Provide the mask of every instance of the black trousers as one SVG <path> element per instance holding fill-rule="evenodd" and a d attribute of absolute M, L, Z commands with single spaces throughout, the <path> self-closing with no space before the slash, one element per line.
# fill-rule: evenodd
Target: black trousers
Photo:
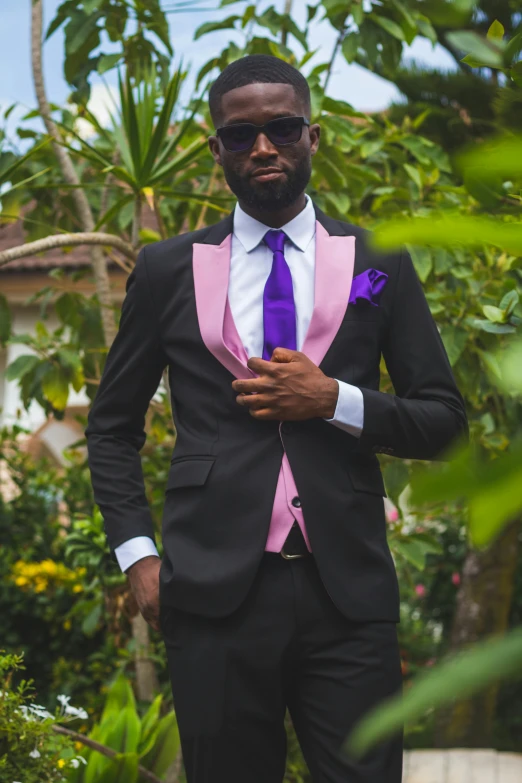
<path fill-rule="evenodd" d="M 188 783 L 281 783 L 284 776 L 286 752 L 285 715 L 287 706 L 314 783 L 402 783 L 402 732 L 355 761 L 340 754 L 341 743 L 361 716 L 377 703 L 400 690 L 402 680 L 395 622 L 358 623 L 347 620 L 334 606 L 323 585 L 313 557 L 289 561 L 276 554 L 264 554 L 251 591 L 238 610 L 225 618 L 211 619 L 182 612 L 174 607 L 160 607 L 160 623 L 166 647 L 175 709 L 178 721 Z"/>

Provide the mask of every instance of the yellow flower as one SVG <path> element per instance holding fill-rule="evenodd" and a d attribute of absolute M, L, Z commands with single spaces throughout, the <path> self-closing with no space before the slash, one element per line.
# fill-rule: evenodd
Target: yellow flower
<path fill-rule="evenodd" d="M 35 591 L 35 592 L 39 593 L 45 591 L 47 587 L 47 581 L 41 580 L 37 580 L 34 587 Z"/>
<path fill-rule="evenodd" d="M 57 763 L 57 764 L 60 769 L 64 767 L 66 765 L 66 761 L 63 759 L 59 759 Z"/>
<path fill-rule="evenodd" d="M 64 629 L 69 630 L 71 629 L 72 625 L 71 621 L 72 620 L 68 619 L 64 621 L 63 625 Z"/>
<path fill-rule="evenodd" d="M 18 576 L 15 580 L 16 585 L 21 586 L 23 586 L 27 584 L 28 582 L 27 578 L 23 576 Z"/>
<path fill-rule="evenodd" d="M 84 748 L 83 744 L 80 742 L 78 741 L 74 743 L 74 747 L 78 752 Z"/>
<path fill-rule="evenodd" d="M 78 593 L 83 591 L 83 586 L 80 584 L 75 584 L 73 587 L 73 593 Z"/>

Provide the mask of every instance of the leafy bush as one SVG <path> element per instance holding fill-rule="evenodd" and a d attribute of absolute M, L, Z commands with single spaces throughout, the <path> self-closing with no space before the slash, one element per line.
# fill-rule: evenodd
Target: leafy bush
<path fill-rule="evenodd" d="M 61 706 L 56 708 L 54 716 L 42 706 L 32 702 L 35 697 L 31 680 L 23 680 L 13 688 L 13 674 L 19 670 L 24 669 L 23 656 L 13 655 L 6 655 L 0 650 L 0 779 L 5 783 L 60 783 L 66 780 L 66 770 L 78 768 L 85 763 L 84 759 L 75 752 L 75 748 L 70 738 L 55 732 L 54 727 L 57 723 L 87 718 L 87 714 L 84 710 L 70 707 L 68 697 L 62 696 L 57 697 Z"/>

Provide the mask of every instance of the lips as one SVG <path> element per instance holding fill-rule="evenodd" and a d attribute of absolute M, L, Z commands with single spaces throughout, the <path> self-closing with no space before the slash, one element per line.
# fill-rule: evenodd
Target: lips
<path fill-rule="evenodd" d="M 258 181 L 263 182 L 272 180 L 282 176 L 283 172 L 281 169 L 271 168 L 265 168 L 263 169 L 259 169 L 253 172 L 251 176 Z"/>

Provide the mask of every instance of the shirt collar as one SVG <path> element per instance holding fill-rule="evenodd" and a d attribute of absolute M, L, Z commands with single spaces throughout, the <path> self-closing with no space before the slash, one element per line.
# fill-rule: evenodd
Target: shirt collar
<path fill-rule="evenodd" d="M 305 208 L 289 222 L 281 227 L 295 246 L 303 253 L 316 232 L 316 217 L 312 202 L 309 196 L 305 193 L 306 201 Z M 257 247 L 270 227 L 250 216 L 236 203 L 233 220 L 233 232 L 248 254 Z"/>

